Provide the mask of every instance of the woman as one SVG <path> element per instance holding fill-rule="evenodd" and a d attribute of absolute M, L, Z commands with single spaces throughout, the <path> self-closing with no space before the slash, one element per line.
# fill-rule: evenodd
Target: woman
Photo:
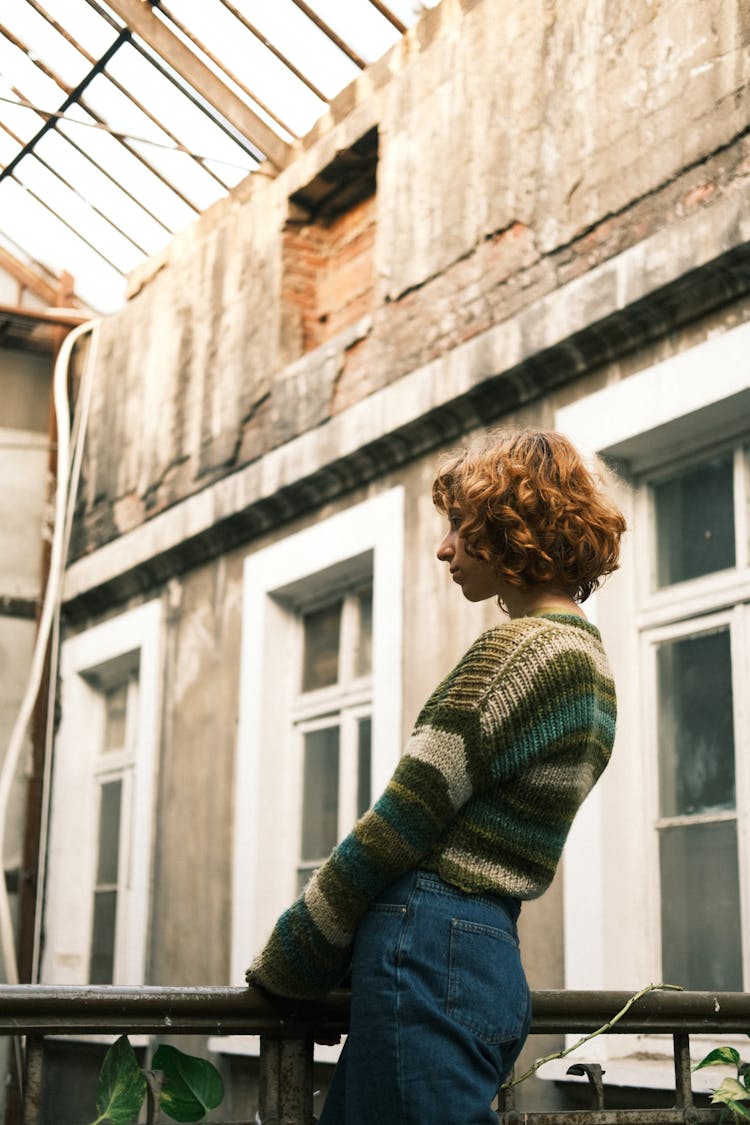
<path fill-rule="evenodd" d="M 525 431 L 499 435 L 443 464 L 433 485 L 433 502 L 448 517 L 448 529 L 436 552 L 469 602 L 495 598 L 509 618 L 482 634 L 426 702 L 386 791 L 313 877 L 300 898 L 283 915 L 247 975 L 248 982 L 289 998 L 321 997 L 352 969 L 351 1027 L 320 1120 L 322 1125 L 488 1125 L 496 1119 L 489 1105 L 523 1045 L 530 1023 L 529 993 L 519 955 L 516 925 L 522 901 L 540 896 L 551 882 L 575 812 L 607 764 L 613 745 L 616 707 L 613 681 L 597 629 L 589 623 L 579 605 L 618 564 L 619 541 L 626 524 L 568 440 L 560 434 Z"/>

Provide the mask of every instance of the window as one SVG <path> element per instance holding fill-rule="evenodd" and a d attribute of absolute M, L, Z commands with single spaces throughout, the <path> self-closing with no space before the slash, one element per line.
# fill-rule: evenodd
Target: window
<path fill-rule="evenodd" d="M 750 660 L 750 453 L 750 373 L 747 366 L 750 326 L 746 323 L 558 410 L 554 423 L 583 450 L 605 455 L 617 472 L 610 485 L 629 522 L 621 568 L 587 604 L 601 630 L 614 671 L 618 696 L 617 740 L 611 764 L 579 813 L 566 846 L 564 883 L 565 983 L 567 988 L 637 990 L 659 979 L 691 988 L 714 990 L 748 988 L 750 977 L 750 732 L 746 702 Z M 625 1035 L 587 1044 L 587 1057 L 602 1057 L 612 1084 L 670 1086 L 672 1064 L 638 1054 L 656 1047 Z"/>
<path fill-rule="evenodd" d="M 654 709 L 650 719 L 656 766 L 654 823 L 658 841 L 661 977 L 698 990 L 741 990 L 750 949 L 743 949 L 742 913 L 750 908 L 741 873 L 750 860 L 740 856 L 738 792 L 744 792 L 743 764 L 750 748 L 739 714 L 749 642 L 745 621 L 747 595 L 741 579 L 748 566 L 747 530 L 743 515 L 747 509 L 748 451 L 743 442 L 735 442 L 670 466 L 666 473 L 647 473 L 636 482 L 641 496 L 640 527 L 649 520 L 652 588 L 641 598 L 654 623 L 641 628 L 646 676 L 653 682 Z"/>
<path fill-rule="evenodd" d="M 44 920 L 45 938 L 41 967 L 43 983 L 136 985 L 144 983 L 155 766 L 158 737 L 161 606 L 153 601 L 96 626 L 66 641 L 61 648 L 61 721 L 54 749 Z"/>
<path fill-rule="evenodd" d="M 117 923 L 123 921 L 122 902 L 126 888 L 129 816 L 132 794 L 132 778 L 134 763 L 134 720 L 137 707 L 138 673 L 136 669 L 128 677 L 101 692 L 104 714 L 103 737 L 94 770 L 95 782 L 98 792 L 95 802 L 97 813 L 96 871 L 93 890 L 93 911 L 89 966 L 89 981 L 95 984 L 110 984 L 114 982 L 117 946 Z"/>
<path fill-rule="evenodd" d="M 250 954 L 260 947 L 281 911 L 286 908 L 314 869 L 384 787 L 396 763 L 401 746 L 402 575 L 403 561 L 403 490 L 395 487 L 251 554 L 245 561 L 237 762 L 233 900 L 232 979 L 241 984 Z"/>
<path fill-rule="evenodd" d="M 371 782 L 371 703 L 372 587 L 351 591 L 327 605 L 302 613 L 302 683 L 293 712 L 301 755 L 301 835 L 297 871 L 297 891 L 302 889 L 314 871 L 370 804 Z"/>

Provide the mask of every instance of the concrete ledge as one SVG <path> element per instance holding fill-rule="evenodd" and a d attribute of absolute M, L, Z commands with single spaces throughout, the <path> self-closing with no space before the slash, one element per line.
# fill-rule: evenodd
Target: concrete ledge
<path fill-rule="evenodd" d="M 750 184 L 620 254 L 433 361 L 151 519 L 68 567 L 63 596 L 68 616 L 75 617 L 103 609 L 157 585 L 177 573 L 225 551 L 384 474 L 476 426 L 491 424 L 515 407 L 646 344 L 750 292 Z"/>

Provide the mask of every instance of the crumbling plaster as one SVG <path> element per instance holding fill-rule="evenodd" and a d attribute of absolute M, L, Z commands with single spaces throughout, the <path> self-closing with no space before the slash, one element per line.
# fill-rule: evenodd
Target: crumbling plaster
<path fill-rule="evenodd" d="M 355 334 L 363 398 L 538 304 L 563 284 L 688 212 L 704 209 L 748 183 L 750 157 L 745 131 L 750 109 L 750 32 L 742 0 L 640 0 L 625 6 L 602 0 L 480 0 L 471 4 L 445 0 L 339 97 L 275 179 L 262 169 L 173 242 L 163 256 L 134 275 L 129 303 L 105 322 L 73 552 L 80 557 L 274 449 L 330 421 L 353 337 L 350 329 L 294 364 L 281 368 L 281 233 L 290 196 L 375 124 L 379 132 L 374 314 Z M 609 302 L 594 300 L 585 315 L 594 320 Z M 493 347 L 494 374 L 510 364 Z M 358 397 L 350 378 L 345 401 Z"/>

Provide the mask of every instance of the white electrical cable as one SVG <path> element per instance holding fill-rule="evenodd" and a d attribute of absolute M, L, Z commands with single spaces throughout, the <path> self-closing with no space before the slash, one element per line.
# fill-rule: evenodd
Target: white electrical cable
<path fill-rule="evenodd" d="M 32 982 L 38 979 L 43 913 L 47 852 L 46 846 L 48 827 L 55 711 L 57 684 L 56 670 L 59 647 L 61 588 L 57 600 L 57 611 L 53 616 L 53 626 L 50 647 L 50 666 L 52 673 L 49 678 L 42 801 L 42 813 L 39 836 L 40 842 L 37 873 L 37 889 L 32 958 Z M 67 559 L 81 468 L 96 366 L 100 322 L 96 321 L 93 326 L 80 383 L 74 418 L 71 445 L 73 451 L 68 490 L 67 512 L 64 531 L 63 560 Z"/>
<path fill-rule="evenodd" d="M 65 560 L 66 531 L 69 527 L 68 505 L 74 503 L 70 498 L 71 473 L 70 458 L 70 427 L 67 389 L 68 367 L 73 347 L 84 334 L 94 331 L 100 321 L 91 321 L 72 329 L 63 342 L 55 364 L 53 383 L 53 397 L 57 426 L 57 474 L 54 524 L 48 577 L 28 681 L 0 772 L 0 857 L 4 852 L 4 841 L 8 806 L 11 790 L 24 744 L 24 740 L 43 674 L 45 655 L 54 617 L 59 607 L 59 594 Z M 0 880 L 0 947 L 7 983 L 19 984 L 15 939 L 7 888 L 3 876 Z M 85 430 L 79 426 L 78 442 L 82 445 Z M 87 361 L 86 372 L 92 366 Z"/>

